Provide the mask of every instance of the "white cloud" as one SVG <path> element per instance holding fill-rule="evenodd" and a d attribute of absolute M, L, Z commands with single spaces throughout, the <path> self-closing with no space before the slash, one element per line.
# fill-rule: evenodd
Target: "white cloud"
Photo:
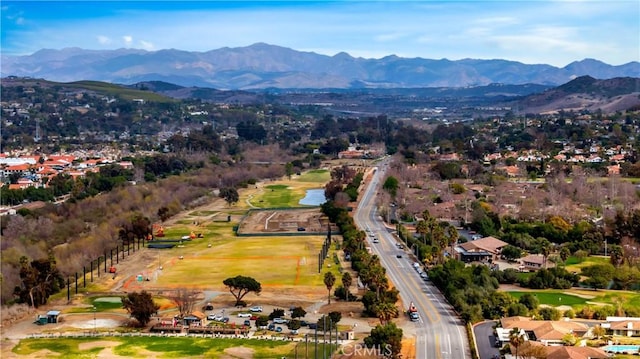
<path fill-rule="evenodd" d="M 97 38 L 99 44 L 104 45 L 108 45 L 112 43 L 112 41 L 109 37 L 102 35 L 98 35 Z"/>
<path fill-rule="evenodd" d="M 147 41 L 141 40 L 139 42 L 141 47 L 146 50 L 149 51 L 154 50 L 155 48 L 153 44 L 153 43 Z"/>
<path fill-rule="evenodd" d="M 23 17 L 17 17 L 15 23 L 18 25 L 24 25 L 25 23 L 25 18 Z"/>
<path fill-rule="evenodd" d="M 130 46 L 133 42 L 133 37 L 129 35 L 124 35 L 122 38 L 125 43 L 126 46 Z"/>

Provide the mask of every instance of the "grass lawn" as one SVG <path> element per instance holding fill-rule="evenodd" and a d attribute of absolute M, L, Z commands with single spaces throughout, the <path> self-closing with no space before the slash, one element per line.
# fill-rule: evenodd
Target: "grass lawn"
<path fill-rule="evenodd" d="M 234 355 L 233 347 L 245 351 L 253 358 L 258 359 L 262 358 L 267 359 L 286 357 L 294 357 L 296 344 L 288 341 L 277 341 L 250 339 L 238 339 L 174 337 L 122 337 L 114 338 L 107 337 L 103 338 L 67 338 L 45 339 L 24 339 L 12 350 L 14 354 L 26 357 L 35 357 L 39 351 L 44 350 L 52 351 L 52 356 L 59 358 L 94 358 L 105 357 L 101 352 L 108 347 L 116 355 L 131 358 L 145 358 L 149 357 L 168 358 L 175 358 L 198 357 L 214 358 L 245 357 Z M 304 353 L 305 343 L 298 344 L 298 352 Z M 314 353 L 314 344 L 309 342 L 309 352 Z M 322 351 L 322 346 L 318 344 L 318 349 Z"/>
<path fill-rule="evenodd" d="M 166 250 L 157 250 L 164 270 L 155 275 L 150 275 L 153 281 L 141 284 L 145 286 L 164 287 L 186 286 L 191 287 L 214 287 L 221 286 L 224 279 L 237 275 L 244 275 L 253 277 L 265 286 L 318 286 L 318 290 L 323 288 L 323 278 L 318 272 L 318 256 L 324 237 L 316 236 L 248 237 L 221 236 L 211 236 L 211 240 L 197 239 L 186 243 L 185 247 Z M 330 257 L 325 263 L 337 268 Z M 179 260 L 180 255 L 185 259 Z"/>
<path fill-rule="evenodd" d="M 565 269 L 570 272 L 576 272 L 580 273 L 581 268 L 596 264 L 600 264 L 609 263 L 609 258 L 602 256 L 592 256 L 586 257 L 581 263 L 576 257 L 572 256 L 565 261 Z"/>
<path fill-rule="evenodd" d="M 330 179 L 330 171 L 322 169 L 317 170 L 312 170 L 305 172 L 298 176 L 297 181 L 302 182 L 327 183 Z"/>
<path fill-rule="evenodd" d="M 587 299 L 572 295 L 569 295 L 562 292 L 557 291 L 539 290 L 534 291 L 513 291 L 507 292 L 511 295 L 519 299 L 523 295 L 528 293 L 536 296 L 541 304 L 553 306 L 568 305 L 568 306 L 581 305 L 586 303 Z"/>

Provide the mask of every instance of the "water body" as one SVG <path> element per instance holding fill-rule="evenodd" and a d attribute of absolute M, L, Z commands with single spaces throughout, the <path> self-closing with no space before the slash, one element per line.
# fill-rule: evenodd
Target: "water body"
<path fill-rule="evenodd" d="M 326 198 L 324 193 L 324 189 L 310 189 L 306 191 L 305 197 L 300 200 L 299 204 L 303 205 L 318 206 L 326 202 Z"/>

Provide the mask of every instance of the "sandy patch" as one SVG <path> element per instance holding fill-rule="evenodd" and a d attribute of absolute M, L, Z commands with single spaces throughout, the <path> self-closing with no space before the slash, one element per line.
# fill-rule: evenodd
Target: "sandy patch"
<path fill-rule="evenodd" d="M 224 350 L 225 355 L 224 355 L 219 358 L 224 359 L 249 359 L 253 358 L 255 351 L 254 349 L 243 347 L 235 347 L 231 348 L 228 348 Z"/>

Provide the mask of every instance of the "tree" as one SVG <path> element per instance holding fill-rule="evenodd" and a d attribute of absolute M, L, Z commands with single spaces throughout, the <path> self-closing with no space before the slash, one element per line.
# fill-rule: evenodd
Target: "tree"
<path fill-rule="evenodd" d="M 544 308 L 540 308 L 538 312 L 540 316 L 541 316 L 543 320 L 551 320 L 556 321 L 560 319 L 562 315 L 560 311 L 558 309 L 551 307 L 542 307 Z"/>
<path fill-rule="evenodd" d="M 227 187 L 225 188 L 221 188 L 219 192 L 219 197 L 224 199 L 227 203 L 229 206 L 233 204 L 238 202 L 239 198 L 239 195 L 236 189 L 232 187 Z"/>
<path fill-rule="evenodd" d="M 269 317 L 265 315 L 261 315 L 256 319 L 255 324 L 257 328 L 267 326 L 269 322 Z"/>
<path fill-rule="evenodd" d="M 341 280 L 344 288 L 345 290 L 346 300 L 349 301 L 349 296 L 350 292 L 349 289 L 352 284 L 352 278 L 350 274 L 350 273 L 345 271 L 342 276 Z"/>
<path fill-rule="evenodd" d="M 326 287 L 328 290 L 328 299 L 329 305 L 331 302 L 331 289 L 335 283 L 336 279 L 334 274 L 331 272 L 326 272 L 324 278 L 324 283 Z"/>
<path fill-rule="evenodd" d="M 530 310 L 535 310 L 539 307 L 539 302 L 538 298 L 534 295 L 530 293 L 526 293 L 520 297 L 518 302 L 524 305 Z"/>
<path fill-rule="evenodd" d="M 364 339 L 365 345 L 370 348 L 379 348 L 382 352 L 378 354 L 387 358 L 391 358 L 395 359 L 399 358 L 402 347 L 402 339 L 403 333 L 402 329 L 397 327 L 394 322 L 384 325 L 379 325 L 372 329 L 369 336 Z"/>
<path fill-rule="evenodd" d="M 518 327 L 514 327 L 509 333 L 509 344 L 515 348 L 515 359 L 519 358 L 518 357 L 518 352 L 519 348 L 525 341 L 525 339 L 524 334 L 520 334 L 520 330 Z"/>
<path fill-rule="evenodd" d="M 307 312 L 301 307 L 300 306 L 293 308 L 293 310 L 291 312 L 291 317 L 294 318 L 301 318 L 305 316 L 306 316 Z"/>
<path fill-rule="evenodd" d="M 21 266 L 20 270 L 20 274 L 21 285 L 14 288 L 14 295 L 18 297 L 18 302 L 29 302 L 34 308 L 46 303 L 50 295 L 54 294 L 64 287 L 64 279 L 59 272 L 56 265 L 56 261 L 52 254 L 49 257 L 29 262 L 27 256 L 22 256 L 19 261 Z"/>
<path fill-rule="evenodd" d="M 143 290 L 142 292 L 138 293 L 136 292 L 130 293 L 122 299 L 123 308 L 126 309 L 129 314 L 136 319 L 141 326 L 145 326 L 149 323 L 151 316 L 159 310 L 160 306 L 154 303 L 151 294 Z"/>
<path fill-rule="evenodd" d="M 596 339 L 600 339 L 602 337 L 606 335 L 606 329 L 604 328 L 600 325 L 595 325 L 592 330 L 592 334 Z"/>
<path fill-rule="evenodd" d="M 237 275 L 239 276 L 227 278 L 223 282 L 223 284 L 228 287 L 231 293 L 236 299 L 236 306 L 240 305 L 243 297 L 250 292 L 254 292 L 259 295 L 261 291 L 261 284 L 253 278 L 245 276 Z"/>
<path fill-rule="evenodd" d="M 522 250 L 519 248 L 515 246 L 511 245 L 507 245 L 502 249 L 501 254 L 506 260 L 510 261 L 514 261 L 522 257 Z"/>
<path fill-rule="evenodd" d="M 198 292 L 194 290 L 190 290 L 185 288 L 181 288 L 176 290 L 176 291 L 168 296 L 176 305 L 180 314 L 180 318 L 186 316 L 192 313 L 196 302 L 198 298 Z"/>
<path fill-rule="evenodd" d="M 399 316 L 399 310 L 395 304 L 388 302 L 381 302 L 374 305 L 373 309 L 375 314 L 379 319 L 381 324 L 384 325 L 388 324 L 391 320 L 391 319 L 395 318 Z"/>
<path fill-rule="evenodd" d="M 268 316 L 270 320 L 272 320 L 276 318 L 280 318 L 283 317 L 285 312 L 284 309 L 278 308 L 274 308 L 270 314 Z"/>
<path fill-rule="evenodd" d="M 287 324 L 288 328 L 291 330 L 297 330 L 301 328 L 301 321 L 296 319 L 291 319 Z"/>
<path fill-rule="evenodd" d="M 395 198 L 397 194 L 397 191 L 399 187 L 399 183 L 398 179 L 392 176 L 388 176 L 383 184 L 382 188 L 390 194 L 392 198 L 396 199 Z"/>

